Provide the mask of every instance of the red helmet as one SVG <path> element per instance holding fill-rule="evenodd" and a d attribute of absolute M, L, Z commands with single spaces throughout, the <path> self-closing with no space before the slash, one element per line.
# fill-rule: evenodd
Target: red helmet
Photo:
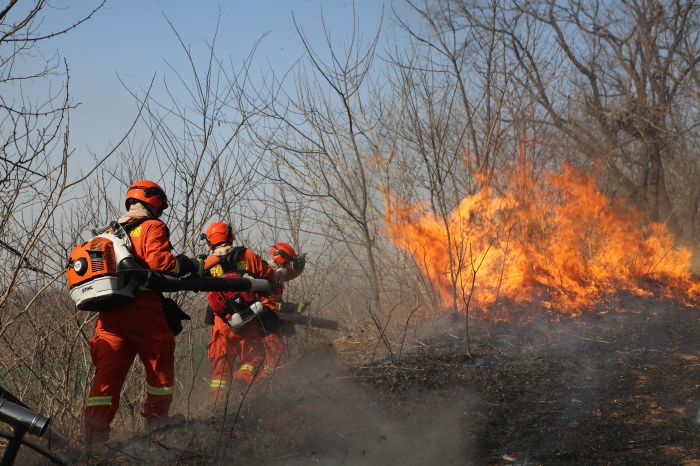
<path fill-rule="evenodd" d="M 214 249 L 218 245 L 222 243 L 233 243 L 235 236 L 232 227 L 226 223 L 217 221 L 210 224 L 203 236 L 207 241 L 210 249 Z"/>
<path fill-rule="evenodd" d="M 296 258 L 297 254 L 293 247 L 287 243 L 283 242 L 279 242 L 270 248 L 270 254 L 276 263 L 283 266 Z"/>
<path fill-rule="evenodd" d="M 129 200 L 136 200 L 161 211 L 168 207 L 168 202 L 167 197 L 163 189 L 157 184 L 151 181 L 145 180 L 133 182 L 127 191 L 125 199 L 125 205 L 128 210 L 130 204 Z"/>

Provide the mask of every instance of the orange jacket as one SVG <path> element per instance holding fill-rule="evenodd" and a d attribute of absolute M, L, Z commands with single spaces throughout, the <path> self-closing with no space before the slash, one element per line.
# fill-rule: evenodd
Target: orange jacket
<path fill-rule="evenodd" d="M 211 255 L 206 258 L 204 262 L 206 273 L 211 276 L 218 276 L 236 270 L 244 270 L 255 276 L 254 277 L 274 281 L 274 271 L 270 265 L 251 249 L 245 248 L 242 252 L 238 253 L 235 264 L 228 263 L 229 255 L 225 255 L 219 256 L 215 255 Z"/>
<path fill-rule="evenodd" d="M 170 235 L 167 226 L 161 220 L 155 219 L 147 219 L 134 228 L 129 231 L 128 222 L 126 225 L 133 247 L 133 253 L 135 258 L 140 265 L 148 269 L 155 270 L 177 275 L 179 271 L 178 259 L 171 253 L 172 247 L 169 238 Z"/>
<path fill-rule="evenodd" d="M 230 256 L 209 256 L 205 262 L 205 268 L 210 276 L 220 276 L 236 270 L 240 271 L 244 270 L 255 277 L 274 282 L 275 276 L 274 269 L 251 249 L 246 248 L 243 252 L 239 253 L 235 264 L 228 263 L 227 258 Z M 277 311 L 279 310 L 279 299 L 273 295 L 260 297 L 260 300 L 263 305 Z M 211 304 L 213 296 L 211 292 L 209 295 Z M 215 311 L 220 312 L 216 307 L 212 306 Z"/>
<path fill-rule="evenodd" d="M 283 280 L 277 284 L 272 290 L 270 296 L 276 304 L 274 308 L 277 312 L 279 309 L 279 307 L 283 298 L 284 290 L 284 283 L 292 280 L 298 277 L 303 272 L 300 270 L 294 270 L 292 267 L 288 268 Z"/>
<path fill-rule="evenodd" d="M 285 277 L 285 281 L 290 281 L 298 277 L 302 272 L 302 270 L 296 270 L 292 267 L 293 268 L 288 269 L 287 273 Z"/>

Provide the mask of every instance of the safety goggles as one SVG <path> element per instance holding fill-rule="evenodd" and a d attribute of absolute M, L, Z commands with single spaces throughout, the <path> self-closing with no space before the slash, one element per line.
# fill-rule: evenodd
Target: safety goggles
<path fill-rule="evenodd" d="M 168 201 L 166 196 L 164 192 L 158 188 L 152 187 L 145 187 L 134 185 L 129 188 L 129 190 L 134 189 L 140 189 L 144 192 L 144 196 L 148 198 L 151 197 L 155 197 L 161 201 L 163 205 L 163 209 L 168 207 Z"/>
<path fill-rule="evenodd" d="M 293 259 L 289 254 L 284 251 L 280 249 L 275 249 L 273 255 L 282 257 L 285 261 L 285 263 L 291 262 Z"/>

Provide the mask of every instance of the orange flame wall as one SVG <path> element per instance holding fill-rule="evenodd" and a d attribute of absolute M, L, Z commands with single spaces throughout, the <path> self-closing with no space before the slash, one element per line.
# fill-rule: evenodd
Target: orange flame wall
<path fill-rule="evenodd" d="M 458 308 L 463 309 L 468 299 L 486 312 L 489 305 L 503 298 L 521 302 L 538 300 L 544 304 L 570 314 L 576 314 L 593 305 L 607 293 L 623 290 L 641 295 L 651 294 L 642 288 L 650 279 L 665 281 L 667 294 L 680 293 L 687 297 L 700 291 L 698 284 L 693 282 L 689 273 L 691 254 L 687 248 L 674 248 L 674 238 L 663 224 L 643 225 L 641 215 L 622 209 L 599 191 L 593 177 L 578 172 L 567 166 L 560 172 L 546 171 L 535 181 L 519 172 L 520 178 L 511 180 L 508 190 L 500 193 L 488 188 L 462 200 L 457 208 L 444 219 L 425 212 L 424 205 L 399 206 L 395 196 L 387 196 L 386 227 L 393 243 L 409 252 L 421 272 L 438 291 L 443 305 L 451 309 L 455 300 Z"/>

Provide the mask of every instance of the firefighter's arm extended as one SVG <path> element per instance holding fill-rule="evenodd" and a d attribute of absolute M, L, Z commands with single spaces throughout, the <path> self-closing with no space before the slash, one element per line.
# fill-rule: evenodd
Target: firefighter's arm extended
<path fill-rule="evenodd" d="M 306 253 L 303 253 L 291 261 L 290 266 L 286 269 L 288 270 L 285 276 L 285 281 L 289 281 L 299 276 L 303 271 L 305 267 L 306 259 Z"/>
<path fill-rule="evenodd" d="M 275 273 L 271 266 L 253 251 L 248 248 L 245 252 L 246 270 L 255 276 L 255 277 L 269 281 L 270 283 L 274 283 L 275 279 Z M 265 300 L 270 296 L 265 296 L 261 301 L 267 306 Z"/>
<path fill-rule="evenodd" d="M 307 301 L 296 303 L 297 302 L 281 301 L 279 308 L 280 312 L 286 314 L 301 314 L 305 312 L 309 309 L 311 302 Z"/>
<path fill-rule="evenodd" d="M 176 256 L 172 254 L 172 246 L 169 239 L 169 232 L 167 227 L 162 221 L 147 221 L 142 224 L 143 232 L 132 232 L 131 237 L 136 247 L 139 242 L 143 251 L 141 255 L 147 268 L 178 276 L 191 275 L 201 275 L 203 268 L 203 262 L 197 258 L 193 259 L 183 255 Z"/>

